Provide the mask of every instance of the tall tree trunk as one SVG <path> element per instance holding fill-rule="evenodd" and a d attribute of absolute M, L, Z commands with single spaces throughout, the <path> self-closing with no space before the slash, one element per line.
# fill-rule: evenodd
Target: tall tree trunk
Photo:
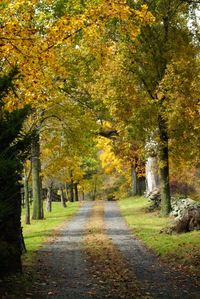
<path fill-rule="evenodd" d="M 65 186 L 66 194 L 66 201 L 70 201 L 70 194 L 69 185 L 70 184 L 66 183 L 66 188 Z"/>
<path fill-rule="evenodd" d="M 82 197 L 83 202 L 85 199 L 85 194 L 84 189 L 83 187 L 81 191 Z"/>
<path fill-rule="evenodd" d="M 21 251 L 22 253 L 26 253 L 27 252 L 26 247 L 24 240 L 23 233 L 23 227 L 21 227 L 20 241 L 21 247 Z"/>
<path fill-rule="evenodd" d="M 160 188 L 159 179 L 159 173 L 157 159 L 155 156 L 150 156 L 147 158 L 146 165 L 146 178 L 147 186 L 146 190 L 147 194 L 151 192 L 156 189 L 158 189 Z"/>
<path fill-rule="evenodd" d="M 4 108 L 3 97 L 7 94 L 9 89 L 12 85 L 12 79 L 19 73 L 17 69 L 11 67 L 11 70 L 4 77 L 1 73 L 0 80 L 1 84 L 0 99 L 0 175 L 0 276 L 2 277 L 11 273 L 13 274 L 22 271 L 21 259 L 22 249 L 22 242 L 23 238 L 21 228 L 21 198 L 20 191 L 21 187 L 19 182 L 21 178 L 20 173 L 22 172 L 21 163 L 22 153 L 25 153 L 25 147 L 27 147 L 27 143 L 21 140 L 17 141 L 17 138 L 21 129 L 28 112 L 26 108 L 14 110 L 13 112 L 6 112 Z"/>
<path fill-rule="evenodd" d="M 144 195 L 146 188 L 146 186 L 145 177 L 141 176 L 142 177 L 137 176 L 137 195 L 141 196 Z"/>
<path fill-rule="evenodd" d="M 69 188 L 70 190 L 70 202 L 73 202 L 74 200 L 74 187 L 73 174 L 73 170 L 71 170 L 70 173 L 70 181 L 71 179 Z"/>
<path fill-rule="evenodd" d="M 24 165 L 24 193 L 25 209 L 25 222 L 26 224 L 30 224 L 30 208 L 29 193 L 29 189 L 28 178 L 25 167 Z"/>
<path fill-rule="evenodd" d="M 39 138 L 39 134 L 38 134 L 33 138 L 32 143 L 32 182 L 33 202 L 33 210 L 32 219 L 42 219 L 44 218 L 43 211 L 42 196 L 41 183 L 40 170 L 41 172 L 40 155 L 40 149 Z"/>
<path fill-rule="evenodd" d="M 97 183 L 95 179 L 94 185 L 92 197 L 92 200 L 95 201 L 96 199 L 97 187 Z"/>
<path fill-rule="evenodd" d="M 161 201 L 161 210 L 163 215 L 168 215 L 171 209 L 170 185 L 169 182 L 169 164 L 168 155 L 169 157 L 168 148 L 168 135 L 166 122 L 162 116 L 163 115 L 159 115 L 158 119 L 159 129 L 159 136 L 160 140 L 159 145 L 159 159 L 160 177 L 160 181 Z"/>
<path fill-rule="evenodd" d="M 146 187 L 145 177 L 144 176 L 141 171 L 142 171 L 142 162 L 138 159 L 140 158 L 136 157 L 133 162 L 131 167 L 132 181 L 132 194 L 133 196 L 138 195 L 140 196 L 144 194 Z"/>
<path fill-rule="evenodd" d="M 51 185 L 47 187 L 47 191 L 46 202 L 46 208 L 47 212 L 51 212 L 52 210 L 52 185 Z"/>
<path fill-rule="evenodd" d="M 15 166 L 16 160 L 9 159 L 0 153 L 0 178 L 1 182 L 0 201 L 0 277 L 12 273 L 21 272 L 22 268 L 21 261 L 22 248 L 21 219 L 21 198 L 19 181 L 20 177 L 19 176 Z M 20 168 L 17 169 L 19 171 Z"/>
<path fill-rule="evenodd" d="M 41 216 L 42 218 L 40 219 L 44 219 L 44 213 L 43 200 L 42 195 L 41 197 Z M 42 182 L 40 179 L 41 185 L 41 195 L 42 193 Z"/>
<path fill-rule="evenodd" d="M 61 204 L 63 208 L 66 208 L 66 200 L 63 189 L 64 188 L 60 187 L 60 194 L 61 200 Z"/>
<path fill-rule="evenodd" d="M 21 204 L 20 187 L 15 185 L 17 182 L 12 182 L 15 187 L 15 191 L 13 187 L 9 181 L 11 191 L 7 188 L 7 193 L 0 192 L 0 207 L 1 211 L 0 230 L 0 277 L 10 273 L 22 272 L 21 259 L 21 253 L 22 255 L 21 246 L 21 223 L 20 219 L 21 213 Z M 14 176 L 10 172 L 10 177 Z"/>
<path fill-rule="evenodd" d="M 135 165 L 134 164 L 136 163 L 132 163 L 131 167 L 131 171 L 132 185 L 132 196 L 136 196 L 137 194 L 137 174 L 135 169 Z"/>
<path fill-rule="evenodd" d="M 78 183 L 74 183 L 75 199 L 75 201 L 79 201 L 78 188 Z"/>

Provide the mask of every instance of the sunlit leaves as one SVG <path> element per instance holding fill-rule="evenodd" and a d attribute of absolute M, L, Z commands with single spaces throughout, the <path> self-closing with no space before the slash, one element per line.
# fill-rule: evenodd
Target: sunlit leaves
<path fill-rule="evenodd" d="M 50 99 L 55 81 L 53 80 L 57 73 L 67 76 L 67 74 L 59 61 L 59 51 L 63 52 L 66 46 L 71 44 L 73 39 L 80 31 L 89 40 L 96 40 L 95 50 L 99 50 L 99 41 L 105 26 L 110 19 L 117 19 L 121 22 L 125 22 L 127 32 L 135 38 L 139 32 L 139 28 L 142 23 L 150 22 L 154 19 L 148 11 L 147 7 L 143 6 L 140 11 L 135 11 L 128 6 L 125 1 L 101 1 L 85 7 L 77 2 L 77 9 L 74 8 L 74 14 L 64 3 L 57 1 L 16 1 L 6 2 L 1 11 L 0 50 L 0 54 L 3 61 L 2 73 L 12 66 L 17 64 L 20 68 L 21 76 L 17 83 L 18 94 L 18 98 L 21 98 L 19 105 L 30 103 L 33 105 L 43 104 L 46 106 L 47 97 L 44 96 L 44 89 L 48 91 Z M 15 108 L 18 101 L 13 95 L 9 95 L 5 100 L 8 109 L 11 110 Z M 60 10 L 63 6 L 63 13 L 55 14 Z M 132 19 L 136 20 L 133 23 Z"/>

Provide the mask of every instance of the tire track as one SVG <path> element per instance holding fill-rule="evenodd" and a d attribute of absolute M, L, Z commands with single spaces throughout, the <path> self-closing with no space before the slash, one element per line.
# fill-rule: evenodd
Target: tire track
<path fill-rule="evenodd" d="M 105 202 L 105 223 L 107 234 L 123 255 L 129 264 L 130 269 L 134 272 L 138 280 L 142 286 L 144 292 L 156 299 L 171 299 L 175 298 L 188 299 L 200 299 L 200 287 L 197 285 L 195 280 L 177 271 L 176 272 L 160 264 L 159 260 L 156 255 L 147 250 L 141 241 L 140 241 L 133 236 L 121 215 L 118 207 L 115 202 Z"/>
<path fill-rule="evenodd" d="M 86 232 L 85 229 L 88 218 L 91 212 L 91 203 L 84 203 L 77 214 L 67 223 L 62 227 L 54 240 L 46 244 L 38 253 L 37 269 L 40 279 L 35 284 L 34 298 L 49 298 L 58 299 L 62 298 L 85 299 L 91 298 L 90 293 L 91 286 L 89 277 L 88 275 L 86 259 L 82 242 Z"/>

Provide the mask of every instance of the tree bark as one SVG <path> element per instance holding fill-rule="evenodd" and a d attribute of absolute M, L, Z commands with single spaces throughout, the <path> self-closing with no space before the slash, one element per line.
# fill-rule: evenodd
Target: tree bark
<path fill-rule="evenodd" d="M 74 202 L 74 187 L 73 174 L 73 170 L 71 170 L 70 173 L 70 181 L 71 179 L 69 188 L 70 190 L 70 202 Z"/>
<path fill-rule="evenodd" d="M 14 274 L 22 271 L 21 259 L 22 249 L 22 240 L 23 240 L 21 228 L 21 196 L 20 191 L 21 187 L 19 182 L 21 178 L 20 174 L 22 173 L 22 157 L 27 147 L 27 143 L 17 139 L 22 128 L 22 124 L 23 124 L 28 112 L 28 108 L 20 109 L 15 109 L 11 112 L 6 112 L 4 108 L 3 98 L 7 93 L 12 84 L 13 78 L 19 73 L 17 68 L 13 67 L 5 76 L 0 76 L 1 87 L 0 94 L 0 151 L 0 276 L 3 277 L 10 273 Z"/>
<path fill-rule="evenodd" d="M 132 196 L 136 196 L 137 194 L 137 176 L 134 164 L 133 162 L 131 166 L 131 170 L 132 186 Z"/>
<path fill-rule="evenodd" d="M 25 222 L 26 224 L 30 224 L 30 208 L 29 195 L 29 191 L 28 176 L 27 177 L 25 166 L 24 167 L 24 193 L 25 209 Z"/>
<path fill-rule="evenodd" d="M 75 199 L 75 201 L 79 201 L 78 188 L 78 183 L 74 183 Z"/>
<path fill-rule="evenodd" d="M 46 208 L 47 212 L 51 212 L 52 210 L 52 185 L 51 185 L 47 187 L 47 191 L 46 204 Z"/>
<path fill-rule="evenodd" d="M 145 178 L 146 177 L 141 176 L 143 177 L 138 177 L 137 175 L 137 195 L 141 196 L 144 195 L 146 187 Z"/>
<path fill-rule="evenodd" d="M 7 194 L 4 194 L 5 198 L 2 198 L 2 195 L 0 195 L 0 206 L 1 210 L 0 229 L 0 272 L 0 277 L 10 273 L 22 272 L 21 257 L 22 252 L 21 249 L 21 223 L 20 219 L 21 211 L 21 204 L 20 187 L 15 189 L 15 193 L 13 188 L 11 192 L 8 191 Z M 10 173 L 10 177 L 14 174 Z"/>
<path fill-rule="evenodd" d="M 66 183 L 66 188 L 65 186 L 66 194 L 66 201 L 70 201 L 70 192 L 68 183 Z"/>
<path fill-rule="evenodd" d="M 159 145 L 159 158 L 160 178 L 160 182 L 161 202 L 161 210 L 163 215 L 167 215 L 170 213 L 171 207 L 170 187 L 169 180 L 169 160 L 168 139 L 168 135 L 166 122 L 162 116 L 163 115 L 159 115 L 158 119 L 159 129 L 159 136 L 160 140 Z"/>
<path fill-rule="evenodd" d="M 95 201 L 96 199 L 97 187 L 97 183 L 95 178 L 94 185 L 92 196 L 92 200 Z"/>
<path fill-rule="evenodd" d="M 145 177 L 141 172 L 142 162 L 136 157 L 133 162 L 131 167 L 132 181 L 132 195 L 134 196 L 138 195 L 140 196 L 144 194 L 146 188 Z"/>
<path fill-rule="evenodd" d="M 42 196 L 41 179 L 40 174 L 41 170 L 40 157 L 40 149 L 39 138 L 39 134 L 38 134 L 33 138 L 32 143 L 32 183 L 33 203 L 33 210 L 32 219 L 38 219 L 36 220 L 42 219 L 44 218 L 43 211 Z"/>
<path fill-rule="evenodd" d="M 5 156 L 0 154 L 0 165 L 1 163 L 0 172 L 1 187 L 0 198 L 0 277 L 10 273 L 22 272 L 21 258 L 22 250 L 21 242 L 22 238 L 21 229 L 21 198 L 19 180 L 20 178 L 17 171 L 15 166 L 16 160 L 13 160 L 6 157 L 5 161 Z M 21 170 L 19 167 L 17 170 Z"/>
<path fill-rule="evenodd" d="M 62 187 L 60 187 L 60 194 L 61 200 L 61 204 L 63 208 L 66 208 L 66 199 L 64 195 L 64 192 Z"/>
<path fill-rule="evenodd" d="M 159 178 L 159 173 L 157 159 L 155 156 L 150 156 L 147 158 L 146 165 L 146 179 L 147 185 L 146 192 L 149 193 L 156 189 L 160 189 Z"/>

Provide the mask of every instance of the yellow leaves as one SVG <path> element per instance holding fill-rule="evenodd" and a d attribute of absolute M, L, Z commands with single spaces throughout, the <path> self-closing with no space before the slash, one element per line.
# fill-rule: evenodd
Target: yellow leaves
<path fill-rule="evenodd" d="M 97 139 L 97 146 L 100 150 L 100 158 L 104 172 L 108 174 L 111 173 L 116 170 L 119 172 L 123 171 L 122 170 L 122 161 L 116 156 L 115 155 L 112 148 L 111 140 L 105 138 L 99 137 Z"/>
<path fill-rule="evenodd" d="M 4 98 L 5 108 L 6 110 L 10 112 L 19 107 L 19 104 L 16 98 L 12 98 L 8 96 L 9 97 Z"/>
<path fill-rule="evenodd" d="M 136 11 L 136 15 L 139 17 L 142 22 L 147 23 L 151 23 L 155 21 L 155 17 L 152 14 L 148 9 L 148 6 L 145 4 L 141 6 L 140 10 L 138 10 Z"/>
<path fill-rule="evenodd" d="M 132 14 L 133 11 L 128 5 L 127 6 L 125 1 L 118 1 L 114 2 L 112 1 L 108 1 L 108 4 L 110 7 L 108 11 L 108 14 L 113 17 L 116 17 L 122 20 L 127 20 Z"/>
<path fill-rule="evenodd" d="M 116 18 L 120 20 L 126 28 L 126 32 L 131 35 L 132 40 L 136 38 L 140 32 L 140 27 L 143 22 L 153 21 L 153 19 L 146 6 L 142 6 L 140 11 L 136 11 L 130 8 L 125 1 L 119 0 L 115 1 L 103 1 L 96 6 L 92 5 L 81 15 L 71 16 L 65 15 L 57 19 L 52 16 L 48 19 L 45 12 L 36 8 L 40 1 L 21 0 L 23 1 L 10 1 L 0 14 L 2 19 L 2 25 L 0 29 L 0 59 L 6 59 L 4 71 L 17 64 L 21 73 L 20 81 L 17 92 L 22 100 L 8 101 L 7 106 L 9 110 L 13 109 L 19 105 L 30 103 L 35 107 L 42 104 L 47 107 L 47 98 L 55 99 L 55 94 L 62 86 L 56 83 L 54 79 L 57 75 L 64 77 L 68 77 L 68 71 L 62 62 L 62 58 L 66 53 L 68 47 L 72 45 L 73 39 L 80 30 L 85 38 L 84 42 L 89 44 L 100 63 L 107 50 L 110 55 L 115 51 L 114 47 L 107 48 L 102 42 L 102 38 L 106 31 L 106 25 L 110 19 Z M 52 1 L 44 1 L 44 5 L 48 3 L 52 4 Z M 44 97 L 43 89 L 48 90 Z M 42 25 L 43 32 L 38 29 Z"/>
<path fill-rule="evenodd" d="M 140 26 L 137 25 L 131 22 L 129 22 L 128 27 L 127 25 L 126 30 L 132 40 L 135 40 L 138 36 L 140 33 Z"/>

